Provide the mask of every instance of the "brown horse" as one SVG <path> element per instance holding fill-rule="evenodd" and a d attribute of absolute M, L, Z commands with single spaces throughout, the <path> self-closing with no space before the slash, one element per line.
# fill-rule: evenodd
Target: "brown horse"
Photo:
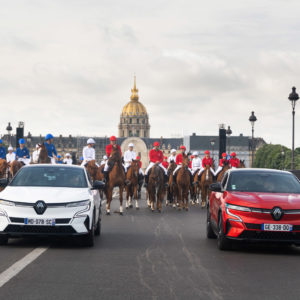
<path fill-rule="evenodd" d="M 11 178 L 13 178 L 16 174 L 24 165 L 22 162 L 15 160 L 9 164 L 10 168 L 9 170 Z"/>
<path fill-rule="evenodd" d="M 156 201 L 156 206 L 158 211 L 161 212 L 162 208 L 162 203 L 164 196 L 165 192 L 164 177 L 164 173 L 160 166 L 156 163 L 151 169 L 151 174 L 150 172 L 149 179 L 148 188 L 147 188 L 149 196 L 151 208 L 152 212 L 153 212 L 155 208 L 154 207 Z"/>
<path fill-rule="evenodd" d="M 182 162 L 182 166 L 177 173 L 176 182 L 178 189 L 178 201 L 179 203 L 178 210 L 181 210 L 182 206 L 187 212 L 188 210 L 188 198 L 190 186 L 190 172 L 188 169 L 189 163 L 189 159 L 188 155 L 184 154 L 183 155 Z"/>
<path fill-rule="evenodd" d="M 240 160 L 240 162 L 238 168 L 246 168 L 245 164 L 245 160 Z"/>
<path fill-rule="evenodd" d="M 124 214 L 123 213 L 123 205 L 122 207 L 123 199 L 123 193 L 125 182 L 125 172 L 122 163 L 121 155 L 117 147 L 115 146 L 114 145 L 110 156 L 108 160 L 108 164 L 110 168 L 110 170 L 108 176 L 109 179 L 106 185 L 106 190 L 105 188 L 107 202 L 106 207 L 106 214 L 110 216 L 110 207 L 112 199 L 112 195 L 114 187 L 119 187 L 120 207 L 120 215 Z"/>
<path fill-rule="evenodd" d="M 103 181 L 104 181 L 104 176 L 103 171 L 105 166 L 104 164 L 102 165 L 99 167 L 98 167 L 96 175 L 96 180 Z M 103 189 L 99 190 L 99 191 L 101 199 L 103 199 L 104 193 Z"/>
<path fill-rule="evenodd" d="M 94 160 L 92 160 L 88 162 L 85 167 L 86 167 L 86 171 L 87 171 L 93 182 L 94 181 L 96 180 L 96 178 L 98 170 L 99 167 L 96 165 L 96 161 Z"/>
<path fill-rule="evenodd" d="M 200 194 L 201 190 L 199 181 L 199 177 L 198 174 L 200 169 L 198 169 L 195 173 L 193 177 L 193 192 L 192 205 L 197 204 L 199 204 Z"/>
<path fill-rule="evenodd" d="M 39 164 L 43 164 L 45 163 L 47 164 L 51 163 L 51 159 L 48 155 L 48 152 L 44 143 L 44 142 L 41 144 L 39 144 L 40 150 L 38 161 Z"/>
<path fill-rule="evenodd" d="M 211 192 L 210 193 L 209 187 L 213 182 L 213 175 L 210 169 L 211 167 L 208 165 L 207 165 L 201 176 L 200 180 L 201 192 L 201 197 L 202 203 L 201 201 L 201 206 L 203 209 L 206 205 L 207 197 L 209 197 Z"/>
<path fill-rule="evenodd" d="M 0 176 L 1 180 L 3 178 L 7 178 L 7 176 L 8 164 L 6 160 L 2 159 L 0 159 Z M 0 191 L 4 190 L 4 187 L 0 187 Z"/>
<path fill-rule="evenodd" d="M 178 195 L 178 190 L 177 185 L 173 185 L 173 173 L 177 166 L 175 162 L 173 160 L 168 167 L 169 185 L 167 191 L 167 196 L 166 205 L 167 207 L 169 203 L 173 203 L 173 207 L 175 208 L 176 206 L 175 199 Z"/>
<path fill-rule="evenodd" d="M 136 209 L 139 209 L 138 200 L 138 186 L 139 168 L 139 161 L 137 160 L 132 160 L 132 162 L 130 166 L 127 171 L 126 178 L 129 183 L 126 186 L 126 209 L 134 207 L 132 205 L 132 200 L 134 196 L 136 207 Z"/>
<path fill-rule="evenodd" d="M 219 174 L 217 176 L 217 182 L 220 182 L 222 180 L 223 176 L 228 169 L 230 169 L 229 161 L 225 162 L 224 163 L 223 168 Z"/>

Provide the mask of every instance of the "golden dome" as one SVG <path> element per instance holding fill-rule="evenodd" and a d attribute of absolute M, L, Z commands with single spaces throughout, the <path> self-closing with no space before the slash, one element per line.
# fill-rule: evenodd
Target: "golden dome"
<path fill-rule="evenodd" d="M 144 105 L 138 101 L 139 99 L 138 93 L 138 89 L 136 87 L 136 77 L 134 77 L 134 86 L 131 90 L 132 93 L 130 99 L 132 100 L 126 104 L 123 108 L 122 112 L 122 116 L 144 116 L 148 114 Z"/>

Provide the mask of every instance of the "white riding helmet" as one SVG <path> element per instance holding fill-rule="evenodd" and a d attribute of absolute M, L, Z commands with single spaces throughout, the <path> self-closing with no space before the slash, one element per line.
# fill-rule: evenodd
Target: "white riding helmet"
<path fill-rule="evenodd" d="M 198 156 L 200 154 L 196 151 L 194 152 L 193 153 L 194 156 Z"/>
<path fill-rule="evenodd" d="M 39 146 L 40 145 L 36 144 L 36 148 L 39 148 Z"/>
<path fill-rule="evenodd" d="M 171 152 L 172 153 L 176 153 L 176 149 L 172 149 Z"/>
<path fill-rule="evenodd" d="M 65 153 L 67 154 L 64 156 L 68 157 L 66 156 L 71 156 L 70 153 Z"/>
<path fill-rule="evenodd" d="M 89 138 L 87 141 L 87 144 L 95 144 L 95 140 L 93 138 Z"/>
<path fill-rule="evenodd" d="M 103 157 L 104 160 L 107 160 L 108 158 L 105 154 Z"/>
<path fill-rule="evenodd" d="M 10 145 L 8 148 L 9 152 L 11 150 L 12 152 L 13 148 L 12 145 L 11 147 Z"/>
<path fill-rule="evenodd" d="M 135 144 L 131 143 L 128 145 L 128 149 L 130 147 L 134 147 L 134 145 Z"/>

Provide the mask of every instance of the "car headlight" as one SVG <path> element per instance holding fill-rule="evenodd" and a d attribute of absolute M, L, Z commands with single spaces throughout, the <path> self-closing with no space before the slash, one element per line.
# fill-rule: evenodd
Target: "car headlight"
<path fill-rule="evenodd" d="M 1 199 L 0 200 L 0 205 L 13 206 L 15 206 L 15 203 L 14 202 Z"/>
<path fill-rule="evenodd" d="M 243 222 L 240 216 L 237 215 L 232 213 L 230 210 L 230 209 L 238 211 L 249 212 L 251 212 L 251 209 L 248 207 L 239 206 L 226 203 L 226 213 L 230 216 L 236 218 L 234 219 L 230 218 L 229 220 L 231 220 L 237 222 Z"/>
<path fill-rule="evenodd" d="M 85 200 L 83 201 L 73 202 L 66 205 L 66 207 L 75 207 L 86 206 L 90 206 L 91 201 L 89 200 Z"/>

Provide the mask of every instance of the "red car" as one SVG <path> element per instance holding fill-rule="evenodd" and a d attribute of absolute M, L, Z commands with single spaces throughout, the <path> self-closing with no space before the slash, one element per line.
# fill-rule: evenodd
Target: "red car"
<path fill-rule="evenodd" d="M 291 172 L 265 169 L 233 169 L 226 172 L 221 183 L 215 183 L 210 186 L 212 192 L 207 207 L 207 238 L 217 238 L 219 249 L 225 250 L 230 248 L 233 240 L 248 241 L 259 241 L 282 242 L 300 245 L 300 182 Z"/>

